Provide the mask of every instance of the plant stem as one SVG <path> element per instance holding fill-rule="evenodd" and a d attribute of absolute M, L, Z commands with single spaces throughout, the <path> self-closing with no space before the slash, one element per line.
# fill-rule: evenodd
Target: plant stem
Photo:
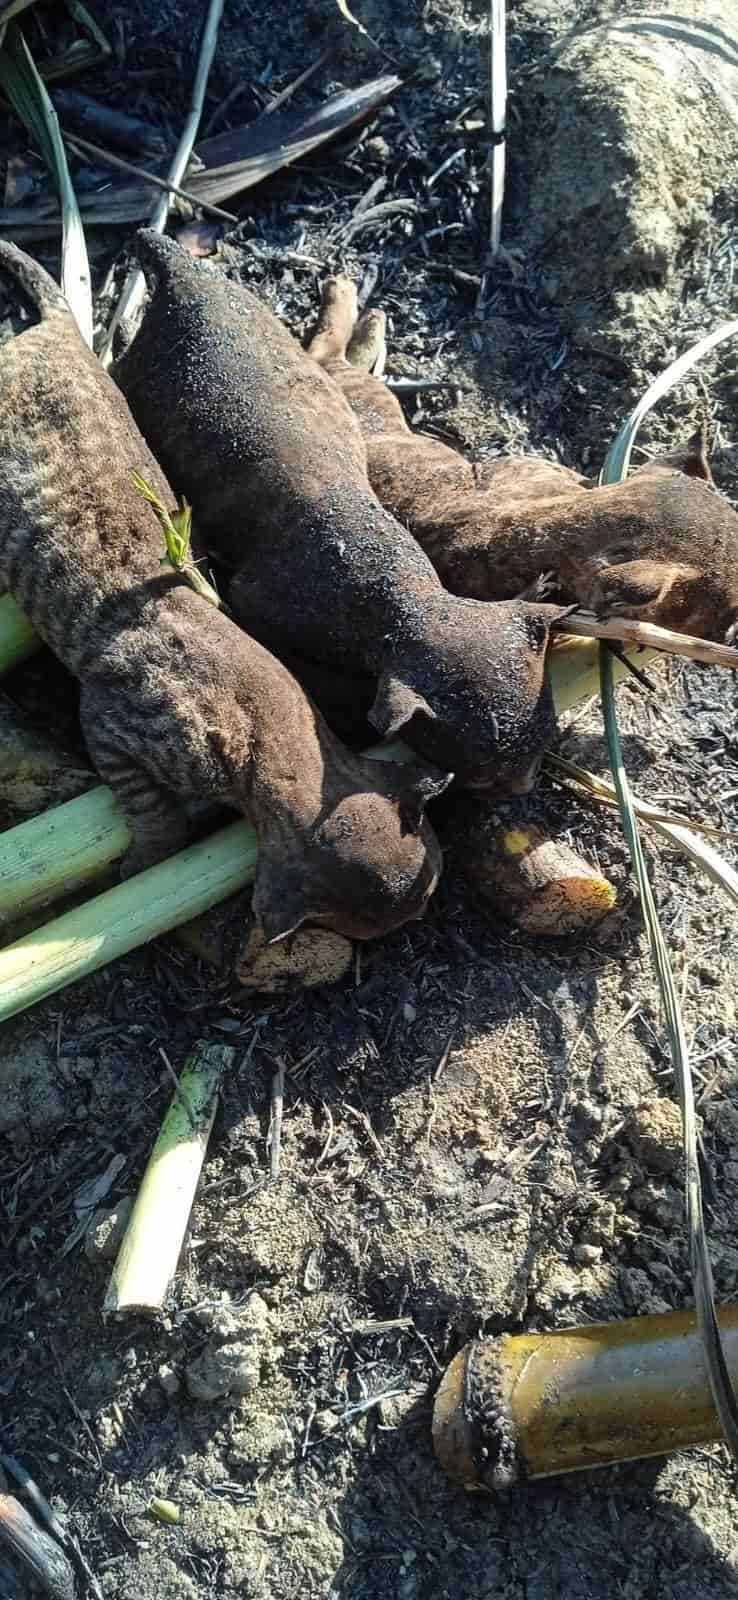
<path fill-rule="evenodd" d="M 235 1061 L 234 1047 L 199 1040 L 185 1066 L 149 1160 L 110 1280 L 103 1307 L 105 1314 L 155 1312 L 161 1309 L 176 1270 L 217 1107 L 222 1075 Z"/>
<path fill-rule="evenodd" d="M 245 822 L 236 821 L 215 835 L 75 908 L 0 951 L 0 1022 L 199 914 L 253 880 L 257 856 L 255 835 Z M 69 805 L 82 805 L 92 797 L 87 796 Z"/>

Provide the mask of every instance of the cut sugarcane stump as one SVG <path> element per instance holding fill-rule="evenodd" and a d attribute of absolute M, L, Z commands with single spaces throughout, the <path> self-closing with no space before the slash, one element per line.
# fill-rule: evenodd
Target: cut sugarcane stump
<path fill-rule="evenodd" d="M 338 983 L 350 969 L 353 950 L 351 942 L 333 931 L 316 927 L 305 927 L 275 945 L 268 945 L 260 929 L 252 925 L 251 892 L 243 892 L 218 905 L 174 932 L 175 941 L 226 977 L 234 972 L 239 983 L 251 993 L 281 994 Z"/>
<path fill-rule="evenodd" d="M 268 945 L 261 930 L 254 926 L 236 966 L 237 978 L 245 988 L 253 992 L 275 994 L 333 984 L 345 977 L 351 966 L 353 947 L 348 939 L 330 930 L 316 927 L 302 929 L 278 944 Z"/>
<path fill-rule="evenodd" d="M 30 727 L 23 716 L 6 696 L 0 694 L 0 813 L 5 812 L 10 821 L 26 816 L 32 816 L 80 796 L 99 781 L 88 764 L 64 749 L 48 736 Z"/>
<path fill-rule="evenodd" d="M 669 1453 L 719 1439 L 721 1431 L 709 1386 L 694 1312 L 661 1314 L 540 1334 L 507 1335 L 473 1342 L 462 1349 L 447 1368 L 437 1391 L 432 1421 L 436 1456 L 448 1474 L 469 1489 L 501 1490 L 523 1480 Z M 738 1305 L 728 1305 L 717 1314 L 732 1384 L 738 1383 Z"/>
<path fill-rule="evenodd" d="M 478 819 L 459 846 L 455 862 L 467 879 L 493 906 L 500 915 L 528 934 L 558 938 L 596 926 L 614 907 L 617 893 L 609 880 L 583 860 L 565 842 L 545 832 L 541 826 L 529 822 L 501 821 L 494 814 Z"/>

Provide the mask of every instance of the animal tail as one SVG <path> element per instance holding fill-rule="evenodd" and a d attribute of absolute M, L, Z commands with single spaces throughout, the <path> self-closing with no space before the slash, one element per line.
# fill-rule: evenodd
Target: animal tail
<path fill-rule="evenodd" d="M 59 314 L 71 316 L 71 311 L 58 285 L 37 261 L 9 241 L 0 240 L 0 271 L 7 274 L 16 282 L 38 310 L 42 321 Z"/>
<path fill-rule="evenodd" d="M 184 249 L 169 238 L 150 228 L 139 230 L 136 236 L 136 249 L 140 263 L 148 279 L 152 278 L 161 285 L 172 283 L 180 278 L 189 283 L 192 281 L 193 260 Z"/>

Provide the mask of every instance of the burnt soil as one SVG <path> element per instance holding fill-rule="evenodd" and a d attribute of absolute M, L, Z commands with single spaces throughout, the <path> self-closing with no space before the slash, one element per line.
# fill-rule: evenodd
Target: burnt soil
<path fill-rule="evenodd" d="M 166 940 L 120 962 L 5 1026 L 0 1043 L 0 1449 L 18 1456 L 75 1531 L 105 1597 L 350 1600 L 611 1600 L 728 1600 L 738 1584 L 738 1524 L 732 1464 L 723 1446 L 514 1489 L 508 1497 L 473 1497 L 449 1484 L 431 1452 L 430 1411 L 440 1371 L 474 1333 L 555 1327 L 691 1305 L 669 1050 L 618 822 L 546 780 L 533 804 L 618 885 L 619 910 L 587 941 L 532 942 L 499 921 L 453 871 L 462 814 L 445 802 L 437 823 L 449 850 L 447 873 L 425 921 L 361 951 L 342 986 L 297 997 L 256 1001 Z M 596 9 L 530 1 L 510 7 L 511 157 L 502 263 L 484 275 L 489 202 L 484 121 L 488 63 L 487 7 L 472 0 L 368 1 L 359 10 L 374 47 L 326 0 L 262 9 L 228 0 L 203 125 L 233 96 L 214 131 L 251 119 L 325 49 L 332 53 L 295 105 L 391 69 L 415 75 L 372 124 L 242 197 L 226 256 L 298 333 L 308 329 L 325 269 L 347 269 L 390 315 L 390 373 L 445 381 L 409 403 L 411 417 L 471 451 L 534 449 L 596 472 L 618 424 L 649 377 L 692 337 L 734 313 L 730 205 L 718 197 L 710 228 L 653 303 L 642 282 L 637 341 L 603 291 L 601 350 L 572 336 L 576 313 L 542 293 L 543 260 L 526 253 L 527 155 L 536 106 L 529 73 L 560 32 Z M 104 1324 L 101 1309 L 111 1262 L 82 1237 L 92 1181 L 108 1174 L 93 1203 L 110 1208 L 136 1190 L 172 1091 L 160 1051 L 178 1069 L 198 1037 L 235 1047 L 185 1248 L 163 1322 Z M 705 1147 L 714 1181 L 708 1221 L 717 1287 L 723 1299 L 737 1294 L 738 1107 L 733 906 L 681 859 L 647 840 L 655 890 L 683 991 Z M 625 685 L 618 699 L 628 767 L 639 791 L 723 827 L 738 828 L 737 682 L 732 674 L 677 663 L 656 671 L 657 695 Z M 78 87 L 155 122 L 172 142 L 186 114 L 200 9 L 163 1 L 155 11 L 136 1 L 98 9 L 118 55 Z M 707 412 L 721 485 L 735 486 L 734 374 L 727 354 L 677 389 L 643 430 L 644 449 L 678 440 Z M 258 1323 L 246 1396 L 196 1401 L 187 1387 L 188 1367 L 243 1341 Z M 597 702 L 564 720 L 561 751 L 593 769 L 607 769 Z M 267 1144 L 273 1074 L 286 1066 L 281 1177 L 271 1182 Z M 40 658 L 6 683 L 42 719 L 48 664 Z M 93 234 L 98 282 L 116 257 L 122 272 L 130 232 Z M 415 207 L 345 231 L 374 184 L 374 201 L 410 199 Z M 0 1557 L 0 1595 L 31 1596 L 28 1580 Z M 153 1496 L 177 1503 L 178 1523 L 157 1522 L 147 1508 Z M 50 245 L 31 246 L 55 268 Z"/>

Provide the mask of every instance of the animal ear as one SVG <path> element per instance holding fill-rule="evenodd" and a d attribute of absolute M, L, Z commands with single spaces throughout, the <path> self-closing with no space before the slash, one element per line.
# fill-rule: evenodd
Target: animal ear
<path fill-rule="evenodd" d="M 283 866 L 267 857 L 260 860 L 252 900 L 252 910 L 261 927 L 268 945 L 276 944 L 286 938 L 304 924 L 310 914 L 305 898 L 303 886 L 293 865 L 287 864 Z"/>
<path fill-rule="evenodd" d="M 401 820 L 405 829 L 410 832 L 416 831 L 420 826 L 427 803 L 445 791 L 453 780 L 454 774 L 430 767 L 414 765 L 406 770 L 408 779 L 403 785 L 399 797 L 399 808 Z"/>
<path fill-rule="evenodd" d="M 704 421 L 698 430 L 681 446 L 662 457 L 656 458 L 647 465 L 654 468 L 671 466 L 681 471 L 687 476 L 700 479 L 714 487 L 714 480 L 709 464 L 707 452 L 707 430 Z"/>
<path fill-rule="evenodd" d="M 399 732 L 411 719 L 416 712 L 422 711 L 431 718 L 435 718 L 435 714 L 425 698 L 393 673 L 385 671 L 379 679 L 374 702 L 368 714 L 369 721 L 376 730 L 383 735 L 390 736 Z"/>

